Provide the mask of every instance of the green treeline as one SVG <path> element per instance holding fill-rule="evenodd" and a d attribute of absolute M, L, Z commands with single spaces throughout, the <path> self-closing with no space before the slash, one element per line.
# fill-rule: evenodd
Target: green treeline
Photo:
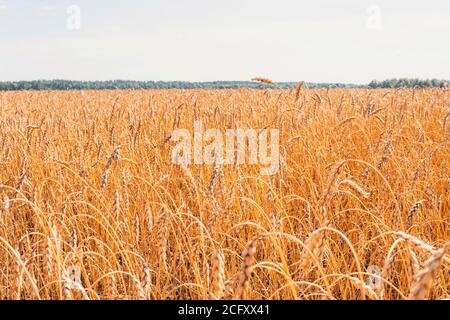
<path fill-rule="evenodd" d="M 132 81 L 124 80 L 102 81 L 82 81 L 60 80 L 38 80 L 34 81 L 0 82 L 0 91 L 13 90 L 90 90 L 143 89 L 225 89 L 246 88 L 263 89 L 280 88 L 287 89 L 297 87 L 297 82 L 285 82 L 273 84 L 264 84 L 256 82 L 244 81 L 225 81 L 203 82 L 193 82 L 173 81 L 169 82 L 159 81 Z M 373 81 L 367 85 L 346 84 L 338 83 L 306 83 L 305 88 L 406 88 L 430 88 L 428 87 L 441 88 L 450 87 L 450 81 L 434 79 L 429 80 L 411 79 L 392 79 L 381 81 Z"/>

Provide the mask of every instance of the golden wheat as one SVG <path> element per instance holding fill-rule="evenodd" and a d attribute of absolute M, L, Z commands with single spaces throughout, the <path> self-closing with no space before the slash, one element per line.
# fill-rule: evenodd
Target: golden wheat
<path fill-rule="evenodd" d="M 0 92 L 0 299 L 336 299 L 440 299 L 450 297 L 450 256 L 444 245 L 450 241 L 449 221 L 450 187 L 450 140 L 448 108 L 449 89 L 383 90 L 349 89 L 309 90 L 300 83 L 296 90 L 164 90 L 142 91 Z M 178 166 L 171 163 L 172 131 L 177 128 L 191 130 L 200 119 L 206 129 L 279 129 L 281 161 L 279 171 L 271 177 L 261 177 L 258 165 L 228 164 Z M 368 267 L 380 270 L 381 287 L 374 287 L 364 283 Z M 68 270 L 73 267 L 80 271 L 75 282 Z M 272 80 L 254 79 L 269 84 Z"/>

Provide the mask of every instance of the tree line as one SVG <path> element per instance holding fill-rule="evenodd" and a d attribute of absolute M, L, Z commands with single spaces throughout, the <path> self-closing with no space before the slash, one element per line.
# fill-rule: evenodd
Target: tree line
<path fill-rule="evenodd" d="M 61 80 L 37 80 L 34 81 L 0 82 L 0 91 L 21 90 L 115 90 L 120 89 L 124 90 L 137 89 L 231 89 L 242 88 L 265 89 L 275 89 L 279 88 L 286 89 L 292 89 L 296 87 L 298 83 L 294 82 L 283 82 L 271 84 L 267 84 L 249 81 L 223 81 L 201 82 L 195 82 L 173 81 L 169 82 L 161 81 L 133 81 L 123 80 L 101 81 L 83 81 Z M 450 87 L 450 81 L 434 79 L 429 80 L 411 79 L 388 79 L 390 80 L 378 81 L 374 80 L 367 85 L 348 84 L 336 83 L 305 83 L 305 88 L 408 88 L 443 88 Z"/>
<path fill-rule="evenodd" d="M 418 79 L 412 79 L 402 78 L 400 79 L 391 79 L 382 81 L 378 81 L 374 80 L 369 85 L 370 88 L 445 88 L 450 87 L 450 81 L 445 80 L 433 79 L 424 80 Z"/>

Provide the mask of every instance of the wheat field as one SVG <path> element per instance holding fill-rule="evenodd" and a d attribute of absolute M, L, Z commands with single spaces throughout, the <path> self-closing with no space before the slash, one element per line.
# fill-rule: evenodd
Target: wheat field
<path fill-rule="evenodd" d="M 0 299 L 295 299 L 308 300 L 331 299 L 450 299 L 450 114 L 450 89 L 382 90 L 349 89 L 294 90 L 196 90 L 29 92 L 0 92 Z M 171 163 L 171 132 L 177 128 L 192 128 L 196 119 L 209 128 L 275 128 L 280 130 L 280 169 L 274 176 L 261 176 L 257 165 L 200 165 L 178 166 Z"/>

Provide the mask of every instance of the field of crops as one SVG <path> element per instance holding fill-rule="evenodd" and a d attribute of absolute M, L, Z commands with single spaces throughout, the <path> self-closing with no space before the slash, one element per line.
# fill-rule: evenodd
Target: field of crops
<path fill-rule="evenodd" d="M 450 299 L 450 89 L 384 90 L 348 89 L 294 90 L 192 90 L 142 91 L 0 92 L 0 299 L 409 299 Z M 205 128 L 230 129 L 236 128 L 279 129 L 280 169 L 272 176 L 260 175 L 260 165 L 174 165 L 171 160 L 173 130 L 182 128 L 193 131 L 194 121 L 202 121 Z"/>

